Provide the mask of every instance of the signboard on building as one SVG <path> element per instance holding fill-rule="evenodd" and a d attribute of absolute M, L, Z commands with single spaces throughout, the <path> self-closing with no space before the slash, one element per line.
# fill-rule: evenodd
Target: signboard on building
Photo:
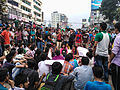
<path fill-rule="evenodd" d="M 102 1 L 103 0 L 91 0 L 91 10 L 98 10 L 100 8 Z"/>

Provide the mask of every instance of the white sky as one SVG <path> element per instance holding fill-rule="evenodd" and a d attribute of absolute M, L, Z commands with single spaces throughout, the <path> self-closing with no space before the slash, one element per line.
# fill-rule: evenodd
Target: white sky
<path fill-rule="evenodd" d="M 91 0 L 40 0 L 43 2 L 42 9 L 44 13 L 44 19 L 48 21 L 50 20 L 51 22 L 51 13 L 55 11 L 58 11 L 60 13 L 66 14 L 67 18 L 68 16 L 68 21 L 70 22 L 77 23 L 77 24 L 73 24 L 73 28 L 77 28 L 81 26 L 79 23 L 83 22 L 82 21 L 82 19 L 88 19 L 90 15 L 91 5 Z"/>

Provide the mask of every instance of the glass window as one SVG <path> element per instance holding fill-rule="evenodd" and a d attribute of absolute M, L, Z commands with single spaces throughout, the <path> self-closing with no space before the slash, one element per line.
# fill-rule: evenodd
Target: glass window
<path fill-rule="evenodd" d="M 31 3 L 26 0 L 23 0 L 21 1 L 30 6 L 31 6 Z"/>

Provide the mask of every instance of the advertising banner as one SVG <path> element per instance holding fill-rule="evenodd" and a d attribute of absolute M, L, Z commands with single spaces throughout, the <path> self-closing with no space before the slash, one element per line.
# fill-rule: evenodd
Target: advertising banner
<path fill-rule="evenodd" d="M 100 8 L 102 1 L 103 0 L 91 0 L 91 10 L 98 10 Z"/>

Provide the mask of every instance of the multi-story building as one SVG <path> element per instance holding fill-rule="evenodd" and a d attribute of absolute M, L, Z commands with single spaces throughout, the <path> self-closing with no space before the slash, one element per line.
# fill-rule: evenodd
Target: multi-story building
<path fill-rule="evenodd" d="M 59 13 L 56 11 L 52 13 L 51 16 L 52 23 L 52 27 L 59 28 L 66 28 L 68 21 L 68 19 L 66 15 L 64 14 Z"/>
<path fill-rule="evenodd" d="M 100 13 L 99 9 L 101 6 L 102 0 L 91 0 L 91 9 L 90 22 L 91 25 L 98 24 L 102 22 L 108 21 L 103 19 L 105 18 L 103 17 L 106 17 Z"/>
<path fill-rule="evenodd" d="M 43 17 L 42 13 L 43 15 L 43 13 L 41 9 L 42 8 L 41 5 L 42 7 L 42 2 L 39 0 L 8 0 L 7 4 L 8 6 L 8 19 L 11 20 L 17 19 L 17 20 L 26 22 L 30 22 L 30 21 L 35 23 L 36 24 L 40 25 L 41 23 L 42 25 L 43 19 L 42 21 Z"/>

